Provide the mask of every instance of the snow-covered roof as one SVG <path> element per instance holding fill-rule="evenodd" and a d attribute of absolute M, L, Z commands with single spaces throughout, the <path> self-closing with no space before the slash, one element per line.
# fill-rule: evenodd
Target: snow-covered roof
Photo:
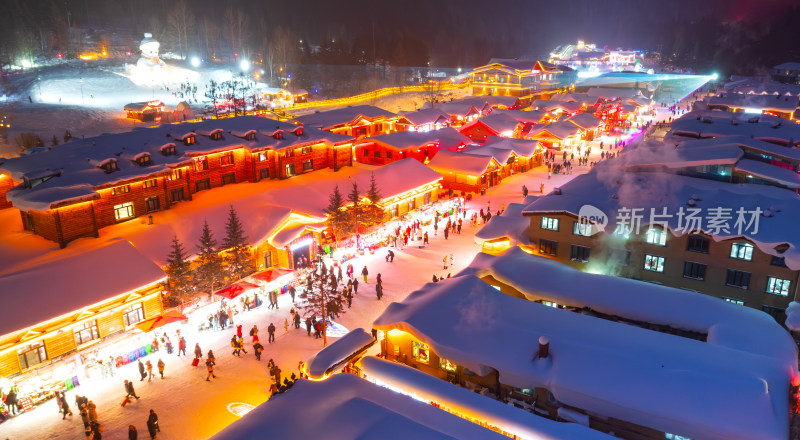
<path fill-rule="evenodd" d="M 702 216 L 711 208 L 730 209 L 733 217 L 727 231 L 710 229 L 706 221 L 701 222 L 700 230 L 712 236 L 715 241 L 744 237 L 750 240 L 764 253 L 785 258 L 786 265 L 793 270 L 800 270 L 800 232 L 795 226 L 796 219 L 800 217 L 800 196 L 781 188 L 754 184 L 738 184 L 665 173 L 637 172 L 624 171 L 624 162 L 620 160 L 611 160 L 598 165 L 588 173 L 577 177 L 560 187 L 560 194 L 552 193 L 538 199 L 525 209 L 525 213 L 566 212 L 577 216 L 582 205 L 590 204 L 608 215 L 609 222 L 605 229 L 610 234 L 616 227 L 616 214 L 620 208 L 644 208 L 642 212 L 649 213 L 651 208 L 660 213 L 664 209 L 673 216 L 667 221 L 667 226 L 675 236 L 681 236 L 687 232 L 678 227 L 677 210 L 691 206 L 702 210 Z M 757 215 L 759 229 L 741 227 L 741 232 L 734 224 L 740 207 L 746 211 L 769 210 L 771 216 Z M 788 248 L 783 253 L 778 251 L 783 244 L 788 244 Z M 650 218 L 645 216 L 643 227 Z"/>
<path fill-rule="evenodd" d="M 768 80 L 761 80 L 750 77 L 726 83 L 723 90 L 728 93 L 734 93 L 764 95 L 788 95 L 797 97 L 800 96 L 800 85 L 794 84 L 781 83 L 776 81 Z"/>
<path fill-rule="evenodd" d="M 439 110 L 451 116 L 460 116 L 465 117 L 469 115 L 481 113 L 481 109 L 477 108 L 473 105 L 467 103 L 463 103 L 456 101 L 452 102 L 447 102 L 438 104 L 438 110 Z"/>
<path fill-rule="evenodd" d="M 762 153 L 771 156 L 776 156 L 797 161 L 800 161 L 800 149 L 780 145 L 755 139 L 745 135 L 733 135 L 731 136 L 722 136 L 714 138 L 692 139 L 683 138 L 679 139 L 674 139 L 682 141 L 679 145 L 681 149 L 687 150 L 692 148 L 716 145 L 734 145 L 746 151 L 757 153 Z"/>
<path fill-rule="evenodd" d="M 734 144 L 719 144 L 693 147 L 689 148 L 677 148 L 667 145 L 656 147 L 649 151 L 639 151 L 625 161 L 628 169 L 638 169 L 649 167 L 681 168 L 708 165 L 733 165 L 744 156 L 744 152 Z"/>
<path fill-rule="evenodd" d="M 788 434 L 788 393 L 792 370 L 777 359 L 576 313 L 506 295 L 474 275 L 466 273 L 437 283 L 429 283 L 399 303 L 391 303 L 373 326 L 385 331 L 395 328 L 407 332 L 428 345 L 440 356 L 482 375 L 496 368 L 502 383 L 519 388 L 545 387 L 562 403 L 605 417 L 612 417 L 666 432 L 694 438 L 715 439 L 785 439 Z M 544 272 L 538 278 L 527 277 L 529 283 L 545 279 L 558 283 L 571 279 Z M 543 336 L 549 340 L 549 357 L 537 357 L 538 340 Z M 586 284 L 585 292 L 599 292 L 593 284 Z M 634 301 L 643 308 L 644 298 L 640 297 Z M 682 305 L 675 313 L 686 313 Z"/>
<path fill-rule="evenodd" d="M 545 117 L 547 112 L 543 111 L 530 111 L 516 110 L 498 109 L 494 109 L 490 115 L 505 115 L 511 117 L 520 123 L 525 124 L 531 123 L 533 124 L 537 124 Z"/>
<path fill-rule="evenodd" d="M 462 153 L 458 153 L 445 150 L 440 150 L 427 164 L 430 168 L 442 174 L 453 172 L 470 175 L 479 176 L 485 172 L 491 165 L 494 159 L 490 156 L 479 156 Z"/>
<path fill-rule="evenodd" d="M 483 146 L 500 149 L 507 149 L 512 151 L 519 156 L 529 157 L 534 155 L 539 145 L 539 141 L 534 140 L 510 138 L 489 136 Z"/>
<path fill-rule="evenodd" d="M 485 241 L 503 239 L 509 239 L 509 246 L 514 246 L 519 243 L 529 243 L 529 238 L 530 220 L 522 215 L 523 208 L 536 199 L 536 196 L 527 196 L 525 203 L 520 204 L 516 203 L 509 203 L 504 212 L 500 215 L 493 215 L 490 219 L 480 230 L 475 233 L 474 238 L 475 243 L 482 245 Z"/>
<path fill-rule="evenodd" d="M 362 351 L 377 342 L 373 337 L 362 328 L 358 328 L 351 331 L 331 344 L 321 350 L 308 359 L 306 363 L 306 371 L 312 379 L 322 379 L 338 367 L 341 367 L 344 361 L 354 354 Z"/>
<path fill-rule="evenodd" d="M 407 392 L 427 401 L 435 402 L 485 421 L 501 429 L 522 439 L 553 440 L 569 440 L 610 439 L 614 437 L 573 423 L 557 422 L 480 395 L 402 364 L 368 356 L 361 359 L 361 371 L 367 380 L 374 381 L 378 384 Z"/>
<path fill-rule="evenodd" d="M 595 96 L 590 97 L 587 93 L 570 93 L 568 94 L 557 94 L 551 95 L 551 100 L 554 101 L 579 102 L 588 106 L 593 106 L 597 103 L 599 98 Z"/>
<path fill-rule="evenodd" d="M 450 116 L 444 112 L 433 108 L 427 108 L 403 113 L 400 115 L 413 124 L 418 126 L 435 123 L 440 120 L 450 122 Z"/>
<path fill-rule="evenodd" d="M 501 58 L 492 58 L 487 65 L 499 64 L 519 70 L 532 70 L 537 68 L 537 65 L 547 72 L 552 71 L 572 71 L 572 68 L 562 65 L 558 65 L 538 60 L 534 60 Z"/>
<path fill-rule="evenodd" d="M 760 115 L 745 114 L 722 111 L 692 111 L 672 122 L 670 131 L 665 139 L 670 139 L 676 135 L 688 135 L 705 138 L 727 136 L 742 135 L 765 141 L 786 143 L 790 141 L 794 143 L 800 141 L 800 125 L 791 121 Z"/>
<path fill-rule="evenodd" d="M 252 142 L 232 135 L 216 141 L 203 136 L 197 137 L 195 143 L 188 147 L 176 141 L 176 155 L 163 155 L 165 139 L 181 139 L 198 131 L 220 129 L 242 133 L 254 130 L 284 129 L 290 131 L 297 126 L 261 117 L 248 116 L 193 123 L 167 124 L 154 128 L 142 128 L 119 134 L 106 134 L 92 138 L 80 139 L 74 138 L 68 143 L 36 153 L 0 161 L 0 172 L 9 173 L 16 181 L 23 181 L 23 176 L 43 170 L 62 170 L 62 174 L 32 188 L 25 188 L 21 185 L 8 191 L 7 198 L 20 210 L 36 210 L 43 211 L 70 202 L 88 200 L 100 197 L 96 189 L 156 175 L 163 175 L 180 165 L 189 163 L 192 156 L 244 147 L 253 151 L 267 149 L 277 149 L 319 142 L 334 143 L 349 141 L 352 137 L 311 129 L 304 130 L 302 135 L 289 135 L 279 140 L 265 136 L 257 136 Z M 143 153 L 151 154 L 151 165 L 143 166 L 122 157 L 135 157 Z M 110 160 L 117 160 L 118 170 L 109 173 L 98 167 Z"/>
<path fill-rule="evenodd" d="M 572 123 L 584 130 L 596 129 L 602 121 L 598 118 L 589 113 L 584 112 L 573 116 L 566 120 Z"/>
<path fill-rule="evenodd" d="M 506 437 L 441 410 L 429 404 L 373 384 L 352 374 L 339 374 L 318 382 L 299 379 L 288 392 L 276 395 L 215 435 L 211 440 L 234 440 L 270 438 L 283 439 L 313 439 L 323 437 L 327 440 L 384 440 L 388 438 L 402 438 L 422 440 L 447 439 L 475 439 L 500 440 Z"/>
<path fill-rule="evenodd" d="M 780 167 L 763 162 L 749 159 L 742 159 L 736 163 L 734 169 L 755 177 L 774 182 L 782 186 L 793 189 L 800 188 L 800 174 L 792 170 Z"/>
<path fill-rule="evenodd" d="M 381 108 L 369 105 L 360 105 L 356 106 L 351 106 L 299 116 L 293 119 L 292 122 L 306 126 L 323 129 L 327 129 L 339 125 L 347 124 L 358 120 L 362 118 L 372 119 L 380 117 L 385 117 L 387 118 L 396 117 L 397 115 Z"/>
<path fill-rule="evenodd" d="M 486 95 L 482 95 L 478 96 L 468 96 L 463 98 L 451 100 L 454 102 L 459 102 L 468 103 L 475 106 L 477 108 L 482 108 L 486 106 L 492 107 L 497 106 L 511 107 L 519 104 L 519 98 L 512 96 Z"/>
<path fill-rule="evenodd" d="M 541 135 L 545 132 L 548 133 L 554 137 L 562 140 L 578 134 L 581 130 L 577 125 L 566 120 L 544 125 L 538 125 L 533 127 L 526 136 L 533 137 Z"/>
<path fill-rule="evenodd" d="M 704 99 L 708 105 L 720 105 L 737 108 L 743 108 L 763 110 L 773 110 L 783 112 L 794 112 L 798 106 L 798 99 L 796 96 L 768 95 L 756 95 L 746 94 L 728 93 L 721 96 L 715 96 Z"/>
<path fill-rule="evenodd" d="M 579 102 L 565 101 L 541 100 L 536 100 L 531 104 L 531 108 L 535 110 L 550 112 L 559 109 L 568 112 L 575 112 L 581 109 L 583 103 Z"/>
<path fill-rule="evenodd" d="M 145 257 L 128 241 L 121 240 L 79 253 L 60 252 L 52 259 L 41 264 L 31 264 L 11 272 L 5 270 L 0 276 L 0 301 L 3 305 L 0 309 L 0 335 L 24 329 L 68 313 L 79 311 L 86 307 L 158 282 L 166 277 L 161 268 L 149 258 Z"/>
<path fill-rule="evenodd" d="M 800 70 L 800 63 L 796 62 L 786 62 L 773 67 L 775 68 L 773 69 L 782 70 Z"/>
<path fill-rule="evenodd" d="M 442 175 L 413 158 L 405 158 L 374 169 L 369 172 L 363 172 L 353 177 L 361 191 L 365 191 L 369 188 L 371 175 L 374 175 L 382 200 L 386 200 L 422 186 L 438 182 L 442 179 Z M 341 192 L 346 193 L 346 189 Z"/>
<path fill-rule="evenodd" d="M 383 145 L 395 148 L 399 150 L 410 148 L 416 148 L 431 143 L 439 143 L 440 148 L 451 148 L 470 143 L 473 141 L 462 134 L 457 130 L 451 127 L 445 127 L 438 130 L 433 130 L 425 132 L 405 131 L 400 131 L 362 139 L 357 144 L 363 144 L 371 142 L 377 142 Z"/>
<path fill-rule="evenodd" d="M 484 125 L 497 134 L 512 132 L 519 128 L 521 124 L 515 117 L 504 113 L 498 113 L 494 111 L 488 115 L 470 122 L 459 128 L 462 132 L 476 125 Z"/>

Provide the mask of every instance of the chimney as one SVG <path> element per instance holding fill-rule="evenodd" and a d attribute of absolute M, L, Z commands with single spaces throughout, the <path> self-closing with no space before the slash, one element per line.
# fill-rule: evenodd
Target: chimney
<path fill-rule="evenodd" d="M 540 336 L 539 341 L 539 346 L 538 357 L 541 359 L 547 358 L 549 354 L 549 341 L 547 337 L 545 336 Z"/>

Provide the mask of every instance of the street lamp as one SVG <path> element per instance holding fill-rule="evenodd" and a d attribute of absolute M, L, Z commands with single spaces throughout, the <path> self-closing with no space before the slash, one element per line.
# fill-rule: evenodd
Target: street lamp
<path fill-rule="evenodd" d="M 249 70 L 250 66 L 250 65 L 249 61 L 245 59 L 240 62 L 240 67 L 243 72 L 247 72 Z"/>

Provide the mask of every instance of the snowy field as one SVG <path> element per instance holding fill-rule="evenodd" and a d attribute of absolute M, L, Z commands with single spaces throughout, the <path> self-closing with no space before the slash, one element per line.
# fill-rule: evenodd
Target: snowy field
<path fill-rule="evenodd" d="M 207 383 L 205 367 L 190 367 L 191 359 L 164 354 L 166 378 L 151 383 L 138 381 L 137 364 L 122 366 L 113 379 L 93 379 L 66 394 L 75 415 L 62 421 L 53 400 L 29 413 L 24 414 L 0 425 L 1 435 L 12 440 L 46 438 L 56 440 L 82 438 L 83 425 L 74 405 L 75 392 L 85 395 L 97 405 L 99 420 L 106 428 L 104 439 L 126 439 L 128 424 L 136 424 L 141 439 L 146 433 L 145 423 L 150 409 L 157 411 L 162 431 L 158 439 L 201 439 L 209 437 L 237 419 L 226 407 L 233 403 L 244 403 L 255 406 L 266 401 L 270 383 L 265 363 L 272 357 L 287 377 L 297 372 L 297 365 L 322 348 L 322 342 L 306 335 L 305 329 L 284 331 L 283 320 L 290 318 L 291 299 L 287 294 L 279 297 L 280 310 L 270 310 L 262 305 L 259 309 L 234 316 L 235 324 L 242 324 L 247 348 L 251 347 L 247 334 L 253 325 L 259 325 L 262 343 L 266 341 L 266 328 L 271 321 L 277 328 L 275 344 L 266 344 L 261 363 L 256 361 L 251 350 L 240 358 L 231 355 L 229 341 L 235 330 L 195 333 L 189 325 L 182 328 L 187 340 L 187 351 L 191 353 L 195 343 L 199 342 L 204 352 L 212 348 L 217 356 L 217 378 Z M 369 270 L 369 284 L 362 283 L 350 309 L 336 321 L 348 329 L 360 327 L 367 329 L 390 302 L 401 300 L 432 278 L 433 274 L 445 276 L 463 269 L 480 249 L 473 241 L 473 234 L 481 227 L 470 227 L 467 221 L 461 235 L 451 235 L 448 240 L 429 232 L 430 244 L 423 249 L 410 246 L 402 250 L 395 250 L 396 258 L 392 264 L 385 261 L 386 249 L 352 260 L 356 274 L 365 264 Z M 578 167 L 574 175 L 555 175 L 548 181 L 546 168 L 540 167 L 533 171 L 510 177 L 497 187 L 467 203 L 470 212 L 485 208 L 488 201 L 495 210 L 502 204 L 522 201 L 521 186 L 525 184 L 532 189 L 545 181 L 547 191 L 566 182 L 586 168 Z M 137 393 L 142 399 L 124 408 L 119 405 L 124 397 L 123 383 L 125 379 L 134 380 Z M 376 300 L 374 280 L 378 272 L 383 276 L 384 298 L 380 301 Z M 455 266 L 442 271 L 442 257 L 454 253 Z M 154 363 L 160 358 L 157 354 L 147 357 Z"/>

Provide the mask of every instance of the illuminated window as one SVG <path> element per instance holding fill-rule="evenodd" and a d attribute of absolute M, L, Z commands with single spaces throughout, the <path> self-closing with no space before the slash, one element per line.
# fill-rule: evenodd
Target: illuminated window
<path fill-rule="evenodd" d="M 398 205 L 393 205 L 390 210 L 390 214 L 391 218 L 397 218 L 399 214 L 399 210 Z"/>
<path fill-rule="evenodd" d="M 542 217 L 541 222 L 541 228 L 549 230 L 558 231 L 559 227 L 559 219 L 555 218 L 547 217 Z"/>
<path fill-rule="evenodd" d="M 143 320 L 144 320 L 144 312 L 143 305 L 140 301 L 140 303 L 135 304 L 128 307 L 123 310 L 123 317 L 126 328 L 127 327 L 131 326 Z"/>
<path fill-rule="evenodd" d="M 188 136 L 184 138 L 184 144 L 188 146 L 193 144 L 196 143 L 196 139 L 195 136 L 191 135 L 193 136 Z"/>
<path fill-rule="evenodd" d="M 130 185 L 123 185 L 116 187 L 112 188 L 112 195 L 116 195 L 125 194 L 130 192 Z"/>
<path fill-rule="evenodd" d="M 195 171 L 198 172 L 208 170 L 208 162 L 207 157 L 203 156 L 192 158 L 194 159 L 194 163 Z"/>
<path fill-rule="evenodd" d="M 177 188 L 170 191 L 171 197 L 172 202 L 179 202 L 184 200 L 184 189 L 182 188 Z"/>
<path fill-rule="evenodd" d="M 733 287 L 738 287 L 744 289 L 748 289 L 751 274 L 748 272 L 740 271 L 736 270 L 728 269 L 726 279 L 726 285 Z"/>
<path fill-rule="evenodd" d="M 573 235 L 587 236 L 587 237 L 592 235 L 592 224 L 589 223 L 573 222 Z"/>
<path fill-rule="evenodd" d="M 296 173 L 295 168 L 295 164 L 291 163 L 293 164 L 286 164 L 286 177 L 291 177 L 295 175 Z"/>
<path fill-rule="evenodd" d="M 313 151 L 313 147 L 309 146 L 305 147 L 302 147 L 301 150 L 301 154 L 305 154 L 312 153 Z"/>
<path fill-rule="evenodd" d="M 292 149 L 287 149 L 285 152 L 285 157 L 289 158 L 290 157 L 294 157 L 294 150 Z"/>
<path fill-rule="evenodd" d="M 766 291 L 769 293 L 784 296 L 788 296 L 791 283 L 790 280 L 779 279 L 775 277 L 768 277 L 767 287 Z"/>
<path fill-rule="evenodd" d="M 73 329 L 75 340 L 76 345 L 79 346 L 89 342 L 93 340 L 99 339 L 98 329 L 96 319 L 91 321 L 87 322 L 80 326 L 76 327 Z"/>
<path fill-rule="evenodd" d="M 172 173 L 169 178 L 170 181 L 173 181 L 181 179 L 182 175 L 182 170 L 180 169 L 174 169 Z"/>
<path fill-rule="evenodd" d="M 47 360 L 46 350 L 43 342 L 38 342 L 30 345 L 26 348 L 18 350 L 18 356 L 21 369 L 28 369 Z"/>
<path fill-rule="evenodd" d="M 660 272 L 664 272 L 664 264 L 665 258 L 660 256 L 656 256 L 647 254 L 645 257 L 644 269 L 649 271 Z"/>
<path fill-rule="evenodd" d="M 741 300 L 739 300 L 732 298 L 727 297 L 723 297 L 721 298 L 727 302 L 728 302 L 743 306 L 745 305 L 745 302 Z"/>
<path fill-rule="evenodd" d="M 136 160 L 137 164 L 140 166 L 148 166 L 152 164 L 151 158 L 149 154 L 145 154 L 141 156 L 139 156 Z"/>
<path fill-rule="evenodd" d="M 456 372 L 457 366 L 446 359 L 440 357 L 439 360 L 439 367 L 444 370 L 451 372 Z"/>
<path fill-rule="evenodd" d="M 115 217 L 117 221 L 125 220 L 134 217 L 134 210 L 132 202 L 127 202 L 119 205 L 115 205 L 114 208 Z"/>
<path fill-rule="evenodd" d="M 160 201 L 158 197 L 150 197 L 145 200 L 146 202 L 146 208 L 148 213 L 151 212 L 158 211 L 160 208 Z"/>
<path fill-rule="evenodd" d="M 661 229 L 653 228 L 649 228 L 646 234 L 646 243 L 661 246 L 665 246 L 667 235 L 666 231 Z"/>
<path fill-rule="evenodd" d="M 261 162 L 262 162 L 267 160 L 267 154 L 264 152 L 260 152 L 258 155 L 258 161 Z"/>
<path fill-rule="evenodd" d="M 730 257 L 732 258 L 750 261 L 752 260 L 753 246 L 748 243 L 738 242 L 732 244 Z"/>
<path fill-rule="evenodd" d="M 220 156 L 220 166 L 224 166 L 231 165 L 234 163 L 234 157 L 233 152 L 225 152 L 227 153 L 222 153 Z"/>
<path fill-rule="evenodd" d="M 430 359 L 430 353 L 428 345 L 417 341 L 413 341 L 412 350 L 412 357 L 419 362 L 427 364 Z"/>
<path fill-rule="evenodd" d="M 157 179 L 150 179 L 143 182 L 143 188 L 145 189 L 155 187 L 157 187 Z"/>

